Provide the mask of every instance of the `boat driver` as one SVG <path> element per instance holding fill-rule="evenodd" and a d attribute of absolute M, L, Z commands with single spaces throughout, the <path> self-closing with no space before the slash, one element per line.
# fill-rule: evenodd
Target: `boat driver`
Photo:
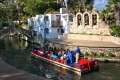
<path fill-rule="evenodd" d="M 75 52 L 76 54 L 75 58 L 76 56 L 76 63 L 78 63 L 79 57 L 81 52 L 79 46 L 76 46 Z"/>

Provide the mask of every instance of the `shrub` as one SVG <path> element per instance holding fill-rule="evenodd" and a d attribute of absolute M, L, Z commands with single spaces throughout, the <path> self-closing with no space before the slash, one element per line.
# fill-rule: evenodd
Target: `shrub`
<path fill-rule="evenodd" d="M 104 56 L 104 53 L 100 53 L 99 56 L 102 57 Z"/>
<path fill-rule="evenodd" d="M 86 51 L 84 55 L 86 56 L 88 56 L 91 55 L 87 52 Z"/>
<path fill-rule="evenodd" d="M 115 55 L 109 52 L 108 55 L 110 57 L 115 57 Z"/>
<path fill-rule="evenodd" d="M 29 29 L 32 30 L 33 30 L 33 26 L 29 26 Z"/>
<path fill-rule="evenodd" d="M 91 56 L 93 57 L 98 55 L 97 54 L 96 52 L 91 52 Z"/>

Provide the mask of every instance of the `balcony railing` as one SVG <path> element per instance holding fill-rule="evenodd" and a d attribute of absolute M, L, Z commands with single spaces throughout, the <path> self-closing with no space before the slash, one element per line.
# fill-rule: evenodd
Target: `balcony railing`
<path fill-rule="evenodd" d="M 63 21 L 58 20 L 54 21 L 56 20 L 52 20 L 51 23 L 52 27 L 62 27 L 63 25 Z"/>

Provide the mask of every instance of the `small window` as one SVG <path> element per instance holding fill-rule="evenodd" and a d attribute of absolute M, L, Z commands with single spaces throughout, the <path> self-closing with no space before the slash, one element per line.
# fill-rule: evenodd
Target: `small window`
<path fill-rule="evenodd" d="M 58 34 L 59 33 L 59 29 L 57 29 Z"/>
<path fill-rule="evenodd" d="M 65 30 L 61 29 L 61 33 L 64 33 L 64 31 Z"/>
<path fill-rule="evenodd" d="M 71 15 L 69 15 L 69 21 L 72 22 L 73 22 L 73 16 Z"/>
<path fill-rule="evenodd" d="M 60 20 L 60 15 L 56 15 L 56 19 L 59 20 Z"/>
<path fill-rule="evenodd" d="M 44 29 L 44 33 L 49 34 L 49 30 L 50 29 L 46 28 Z"/>
<path fill-rule="evenodd" d="M 45 21 L 48 21 L 49 19 L 48 15 L 47 17 L 46 15 L 44 18 Z"/>

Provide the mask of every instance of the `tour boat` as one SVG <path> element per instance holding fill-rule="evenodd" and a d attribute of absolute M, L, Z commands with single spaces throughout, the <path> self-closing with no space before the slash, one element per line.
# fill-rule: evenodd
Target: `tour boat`
<path fill-rule="evenodd" d="M 42 53 L 42 55 L 39 51 L 38 53 L 38 50 L 34 49 L 32 50 L 31 51 L 32 56 L 33 56 L 39 59 L 47 62 L 52 64 L 63 68 L 73 72 L 76 73 L 81 76 L 81 74 L 89 72 L 95 70 L 99 69 L 99 67 L 98 60 L 95 58 L 88 59 L 84 58 L 79 59 L 78 63 L 74 62 L 76 61 L 74 59 L 73 61 L 72 54 L 69 50 L 68 55 L 69 60 L 62 60 L 56 57 L 52 58 L 54 57 L 47 56 Z"/>

